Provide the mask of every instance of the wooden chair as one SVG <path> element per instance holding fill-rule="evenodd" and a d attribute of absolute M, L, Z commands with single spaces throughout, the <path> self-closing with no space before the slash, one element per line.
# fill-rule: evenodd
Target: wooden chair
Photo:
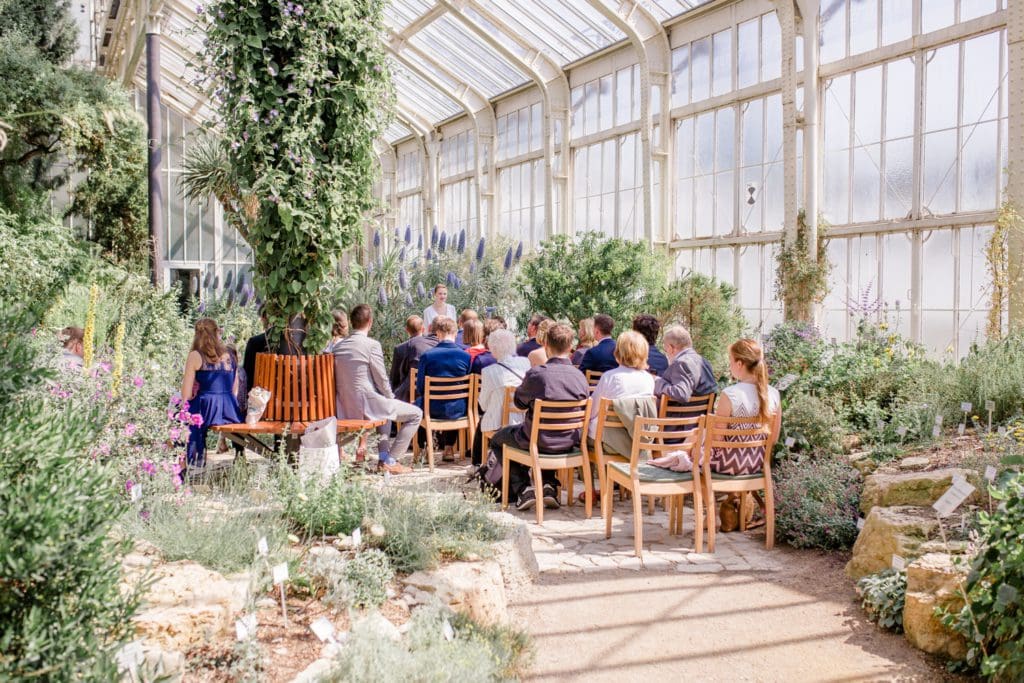
<path fill-rule="evenodd" d="M 606 479 L 609 486 L 616 484 L 632 493 L 634 522 L 634 547 L 636 556 L 642 560 L 642 540 L 643 520 L 640 500 L 643 495 L 661 496 L 676 502 L 669 506 L 669 534 L 681 534 L 684 495 L 692 495 L 694 502 L 694 544 L 696 552 L 703 552 L 703 495 L 700 468 L 696 463 L 692 472 L 678 472 L 639 462 L 641 451 L 649 451 L 654 458 L 675 451 L 685 451 L 695 462 L 699 456 L 706 416 L 685 418 L 649 418 L 637 417 L 634 422 L 632 448 L 628 462 L 608 461 Z M 611 496 L 602 495 L 602 513 L 604 517 L 606 539 L 611 537 L 612 513 Z M 680 428 L 689 429 L 685 443 L 670 443 L 666 440 L 677 434 Z"/>
<path fill-rule="evenodd" d="M 599 486 L 602 498 L 612 495 L 612 490 L 608 488 L 607 483 L 606 469 L 609 462 L 629 463 L 629 456 L 606 449 L 603 444 L 604 430 L 616 428 L 625 429 L 625 425 L 613 408 L 614 399 L 606 398 L 601 398 L 598 405 L 591 410 L 597 410 L 597 422 L 593 448 L 589 453 L 591 460 L 598 469 Z"/>
<path fill-rule="evenodd" d="M 503 405 L 501 419 L 501 427 L 511 424 L 510 419 L 512 414 L 524 414 L 526 411 L 516 407 L 514 403 L 514 393 L 518 386 L 506 386 L 504 392 Z M 481 431 L 482 445 L 482 458 L 486 460 L 489 446 L 489 440 L 496 430 Z M 479 389 L 477 395 L 479 397 Z"/>
<path fill-rule="evenodd" d="M 507 510 L 509 490 L 509 468 L 511 461 L 523 464 L 531 469 L 534 487 L 537 497 L 535 508 L 537 523 L 542 525 L 544 508 L 542 470 L 567 471 L 567 476 L 562 477 L 567 489 L 569 506 L 574 504 L 572 471 L 577 467 L 582 467 L 585 492 L 585 512 L 588 519 L 592 515 L 593 489 L 589 466 L 590 462 L 586 439 L 586 433 L 590 412 L 590 400 L 570 401 L 548 401 L 539 399 L 534 402 L 529 447 L 527 451 L 506 444 L 503 449 L 502 508 Z M 567 453 L 552 454 L 539 452 L 538 438 L 541 431 L 564 431 L 581 429 L 581 441 L 578 449 Z"/>
<path fill-rule="evenodd" d="M 774 501 L 771 474 L 771 457 L 770 426 L 754 417 L 726 417 L 712 415 L 707 416 L 702 463 L 702 475 L 705 484 L 708 509 L 708 521 L 709 551 L 714 553 L 715 545 L 716 521 L 715 492 L 740 493 L 755 493 L 764 490 L 766 530 L 766 549 L 773 549 L 775 520 Z M 744 475 L 729 475 L 712 472 L 709 465 L 713 448 L 733 448 L 737 447 L 764 447 L 765 453 L 761 472 Z M 741 514 L 741 518 L 745 529 L 745 516 Z"/>
<path fill-rule="evenodd" d="M 476 425 L 475 384 L 472 374 L 458 377 L 438 377 L 426 376 L 425 381 L 423 408 L 423 415 L 420 426 L 426 431 L 426 443 L 429 471 L 434 472 L 433 432 L 459 431 L 459 452 L 465 455 L 467 443 L 472 448 Z M 451 420 L 438 419 L 430 417 L 430 402 L 441 400 L 456 400 L 464 398 L 467 402 L 467 411 L 464 417 Z M 419 459 L 419 446 L 414 441 L 414 458 Z"/>
<path fill-rule="evenodd" d="M 416 394 L 417 374 L 417 368 L 410 368 L 409 392 L 408 403 L 415 403 Z"/>
<path fill-rule="evenodd" d="M 673 401 L 666 395 L 661 395 L 659 406 L 659 417 L 665 419 L 670 418 L 689 417 L 712 414 L 716 397 L 715 392 L 701 396 L 692 396 L 689 402 L 685 404 L 680 404 Z"/>
<path fill-rule="evenodd" d="M 302 356 L 261 353 L 256 356 L 255 374 L 251 385 L 265 388 L 271 392 L 270 400 L 260 420 L 254 424 L 241 423 L 213 426 L 212 431 L 222 434 L 231 441 L 251 450 L 267 455 L 273 454 L 273 447 L 260 440 L 258 436 L 287 436 L 289 450 L 298 450 L 298 437 L 303 433 L 309 423 L 335 416 L 335 389 L 334 358 L 332 354 Z M 359 434 L 360 447 L 365 447 L 368 431 L 385 423 L 381 420 L 338 420 L 338 432 Z"/>
<path fill-rule="evenodd" d="M 599 371 L 587 370 L 585 373 L 586 379 L 588 384 L 589 390 L 592 394 L 596 387 L 601 377 L 604 373 Z"/>

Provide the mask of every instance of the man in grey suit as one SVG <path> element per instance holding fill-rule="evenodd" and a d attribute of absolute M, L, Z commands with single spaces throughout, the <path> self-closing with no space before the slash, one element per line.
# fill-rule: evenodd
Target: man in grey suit
<path fill-rule="evenodd" d="M 692 339 L 688 330 L 680 325 L 670 327 L 664 332 L 663 339 L 668 358 L 669 364 L 660 377 L 656 378 L 654 392 L 656 396 L 667 395 L 671 401 L 680 404 L 687 404 L 693 396 L 701 396 L 717 392 L 718 388 L 712 367 L 709 362 L 692 348 Z"/>
<path fill-rule="evenodd" d="M 373 320 L 371 307 L 361 303 L 350 312 L 351 335 L 335 345 L 336 414 L 339 419 L 357 419 L 388 420 L 379 430 L 381 438 L 379 444 L 380 469 L 395 474 L 407 473 L 411 470 L 396 461 L 405 455 L 420 423 L 422 411 L 415 406 L 394 398 L 384 364 L 382 348 L 379 342 L 368 336 Z M 392 420 L 400 425 L 393 443 L 389 438 Z"/>

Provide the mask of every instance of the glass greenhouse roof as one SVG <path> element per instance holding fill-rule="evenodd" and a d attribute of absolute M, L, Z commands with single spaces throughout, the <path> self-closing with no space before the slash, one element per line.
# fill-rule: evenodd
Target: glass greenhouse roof
<path fill-rule="evenodd" d="M 562 67 L 626 39 L 625 34 L 603 13 L 600 4 L 616 12 L 621 4 L 615 0 L 465 0 L 455 3 L 444 0 L 390 0 L 383 13 L 394 55 L 391 60 L 400 112 L 413 126 L 432 126 L 464 111 L 460 102 L 454 99 L 469 89 L 489 99 L 532 80 L 528 68 L 540 54 Z M 169 0 L 164 4 L 162 92 L 174 106 L 197 121 L 208 120 L 214 113 L 190 63 L 201 51 L 203 36 L 195 29 L 195 8 L 182 0 Z M 710 0 L 638 0 L 638 5 L 662 23 Z M 142 88 L 145 82 L 145 60 L 133 55 L 134 81 Z M 386 137 L 390 144 L 412 133 L 404 124 L 391 126 Z"/>

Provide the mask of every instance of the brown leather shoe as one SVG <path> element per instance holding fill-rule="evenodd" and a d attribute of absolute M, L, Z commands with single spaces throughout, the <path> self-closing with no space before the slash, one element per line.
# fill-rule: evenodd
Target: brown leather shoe
<path fill-rule="evenodd" d="M 387 472 L 394 475 L 410 473 L 412 470 L 408 467 L 397 462 L 391 463 L 393 464 L 380 463 L 378 469 L 382 472 Z"/>

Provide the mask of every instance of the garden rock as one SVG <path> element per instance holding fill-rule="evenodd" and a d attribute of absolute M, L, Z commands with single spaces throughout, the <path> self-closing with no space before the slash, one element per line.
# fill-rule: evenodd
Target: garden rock
<path fill-rule="evenodd" d="M 400 640 L 402 635 L 398 628 L 382 615 L 380 612 L 374 611 L 361 620 L 357 625 L 358 629 L 362 632 L 372 634 L 380 638 L 395 641 Z"/>
<path fill-rule="evenodd" d="M 510 532 L 507 538 L 492 545 L 494 559 L 500 566 L 507 587 L 511 589 L 517 586 L 532 584 L 539 575 L 539 567 L 533 547 L 533 539 L 528 525 L 518 518 L 508 513 L 496 512 L 490 514 L 491 519 L 510 528 Z"/>
<path fill-rule="evenodd" d="M 924 472 L 890 473 L 875 473 L 866 478 L 860 501 L 861 512 L 868 514 L 873 507 L 904 506 L 929 506 L 941 497 L 950 486 L 955 475 L 959 475 L 969 479 L 978 477 L 974 472 L 957 468 L 949 468 Z M 968 502 L 977 496 L 976 492 Z"/>
<path fill-rule="evenodd" d="M 963 636 L 946 628 L 935 614 L 936 608 L 944 608 L 956 613 L 964 605 L 957 586 L 965 579 L 966 568 L 955 565 L 951 556 L 943 553 L 929 553 L 907 565 L 907 586 L 903 616 L 903 625 L 906 639 L 917 648 L 929 653 L 942 655 L 954 659 L 962 659 L 968 650 Z"/>
<path fill-rule="evenodd" d="M 184 678 L 185 670 L 185 656 L 182 652 L 165 650 L 145 643 L 143 649 L 144 660 L 142 666 L 140 679 L 144 681 L 161 681 L 165 683 L 176 683 Z"/>
<path fill-rule="evenodd" d="M 850 464 L 853 468 L 859 471 L 862 475 L 866 476 L 878 468 L 878 462 L 870 457 L 869 451 L 860 451 L 852 453 L 847 456 Z"/>
<path fill-rule="evenodd" d="M 938 523 L 931 509 L 908 506 L 876 507 L 870 512 L 854 545 L 852 557 L 846 567 L 846 572 L 849 577 L 856 580 L 890 567 L 893 555 L 899 555 L 910 561 L 922 554 L 921 546 L 937 533 Z"/>
<path fill-rule="evenodd" d="M 184 650 L 190 645 L 207 641 L 231 629 L 234 615 L 244 607 L 249 579 L 244 575 L 234 579 L 229 579 L 196 563 L 181 561 L 158 566 L 152 573 L 153 582 L 146 594 L 142 609 L 135 617 L 136 632 L 151 644 L 167 650 Z"/>
<path fill-rule="evenodd" d="M 333 659 L 327 658 L 320 658 L 314 661 L 295 677 L 291 683 L 317 683 L 323 679 L 330 671 L 334 664 Z"/>
<path fill-rule="evenodd" d="M 927 457 L 919 456 L 911 456 L 901 460 L 899 464 L 900 469 L 907 470 L 917 470 L 925 467 L 931 462 Z"/>
<path fill-rule="evenodd" d="M 432 594 L 455 611 L 464 613 L 480 624 L 489 625 L 501 624 L 508 621 L 506 592 L 501 569 L 496 561 L 472 562 L 456 562 L 431 571 L 418 571 L 404 580 L 407 585 Z"/>

